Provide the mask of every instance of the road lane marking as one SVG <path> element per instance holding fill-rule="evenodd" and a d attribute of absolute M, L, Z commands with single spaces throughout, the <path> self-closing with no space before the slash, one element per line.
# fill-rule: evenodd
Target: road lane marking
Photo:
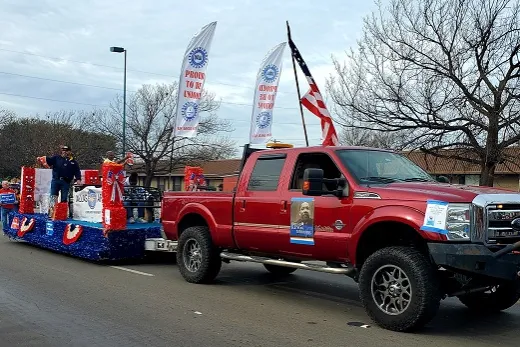
<path fill-rule="evenodd" d="M 152 274 L 139 271 L 128 268 L 116 266 L 111 266 L 109 267 L 113 268 L 129 272 L 145 276 L 156 276 Z"/>

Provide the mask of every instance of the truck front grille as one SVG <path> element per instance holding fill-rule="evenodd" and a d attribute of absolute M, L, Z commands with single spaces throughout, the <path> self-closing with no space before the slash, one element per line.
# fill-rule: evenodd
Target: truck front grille
<path fill-rule="evenodd" d="M 505 205 L 498 204 L 488 205 L 487 212 L 487 217 L 488 241 L 504 244 L 505 243 L 513 243 L 520 240 L 520 230 L 515 230 L 512 226 L 512 221 L 520 217 L 520 205 L 514 204 Z"/>

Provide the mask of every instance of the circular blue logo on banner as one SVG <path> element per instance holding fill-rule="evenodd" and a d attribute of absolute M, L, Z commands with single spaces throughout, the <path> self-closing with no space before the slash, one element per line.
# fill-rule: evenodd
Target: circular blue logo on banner
<path fill-rule="evenodd" d="M 262 78 L 265 82 L 270 83 L 274 82 L 278 76 L 279 70 L 277 66 L 272 64 L 268 64 L 270 65 L 265 66 L 263 70 L 262 71 Z"/>
<path fill-rule="evenodd" d="M 183 117 L 186 121 L 190 121 L 194 120 L 197 115 L 198 111 L 198 106 L 196 103 L 192 102 L 187 102 L 182 106 L 181 113 Z"/>
<path fill-rule="evenodd" d="M 262 112 L 257 115 L 256 120 L 257 126 L 261 129 L 263 129 L 267 127 L 271 124 L 271 121 L 272 117 L 270 112 Z"/>
<path fill-rule="evenodd" d="M 195 68 L 200 68 L 204 67 L 207 62 L 208 58 L 208 56 L 207 52 L 204 48 L 200 47 L 197 47 L 192 50 L 189 54 L 188 60 L 190 65 Z"/>

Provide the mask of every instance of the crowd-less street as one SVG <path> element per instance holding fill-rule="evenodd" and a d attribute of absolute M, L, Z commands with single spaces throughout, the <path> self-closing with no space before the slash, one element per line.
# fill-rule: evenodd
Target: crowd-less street
<path fill-rule="evenodd" d="M 520 321 L 520 304 L 500 314 L 481 316 L 473 314 L 455 299 L 443 300 L 438 316 L 418 333 L 396 333 L 374 326 L 361 306 L 357 287 L 352 280 L 343 276 L 300 271 L 283 278 L 272 277 L 260 264 L 225 263 L 215 285 L 190 285 L 180 276 L 172 255 L 164 254 L 142 263 L 97 264 L 55 253 L 23 243 L 0 238 L 0 335 L 5 346 L 236 346 L 443 346 L 517 346 Z"/>

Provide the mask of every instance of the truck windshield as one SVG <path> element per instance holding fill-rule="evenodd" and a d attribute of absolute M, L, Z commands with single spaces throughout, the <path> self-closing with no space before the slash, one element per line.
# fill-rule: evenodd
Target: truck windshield
<path fill-rule="evenodd" d="M 337 153 L 342 163 L 347 169 L 352 174 L 359 184 L 384 184 L 396 182 L 426 182 L 435 181 L 431 176 L 411 161 L 403 156 L 395 153 L 383 151 L 371 150 L 345 149 L 347 150 L 338 150 Z"/>

